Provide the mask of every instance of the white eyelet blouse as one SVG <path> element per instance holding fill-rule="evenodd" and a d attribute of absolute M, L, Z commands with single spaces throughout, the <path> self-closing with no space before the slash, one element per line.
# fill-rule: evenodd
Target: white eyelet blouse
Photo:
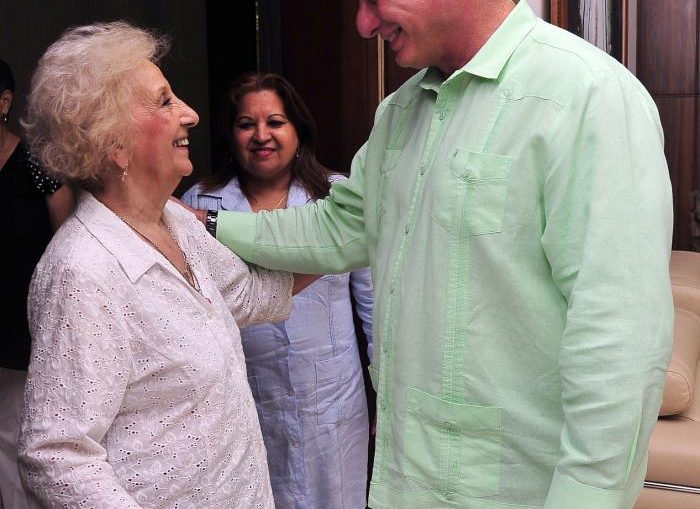
<path fill-rule="evenodd" d="M 34 273 L 28 304 L 33 344 L 25 398 L 26 408 L 20 442 L 20 469 L 26 485 L 45 507 L 142 508 L 274 508 L 264 448 L 254 402 L 248 385 L 238 326 L 287 319 L 291 306 L 292 275 L 250 267 L 211 237 L 189 212 L 175 203 L 167 204 L 163 217 L 192 267 L 201 287 L 201 294 L 194 290 L 169 262 L 91 195 L 84 193 L 75 213 L 55 236 Z"/>

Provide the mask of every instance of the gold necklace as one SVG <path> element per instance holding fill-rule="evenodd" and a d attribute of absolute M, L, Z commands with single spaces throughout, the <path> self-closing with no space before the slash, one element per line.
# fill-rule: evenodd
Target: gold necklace
<path fill-rule="evenodd" d="M 201 294 L 201 288 L 188 260 L 184 253 L 177 243 L 176 240 L 175 243 L 183 257 L 185 264 L 185 270 L 181 271 L 169 257 L 147 236 L 120 215 L 116 214 L 118 218 L 164 257 L 183 277 L 191 287 Z M 172 232 L 168 226 L 161 219 L 160 223 L 167 229 L 174 241 L 175 240 Z"/>
<path fill-rule="evenodd" d="M 289 193 L 289 191 L 287 191 L 282 197 L 279 201 L 273 208 L 273 209 L 277 209 L 281 204 L 287 197 Z"/>
<path fill-rule="evenodd" d="M 255 203 L 258 208 L 254 211 L 266 210 L 268 211 L 277 209 L 283 202 L 288 196 L 290 190 L 287 190 L 277 203 L 273 207 L 269 208 L 260 205 L 261 202 L 262 201 L 252 196 L 248 200 L 252 208 L 252 203 Z"/>

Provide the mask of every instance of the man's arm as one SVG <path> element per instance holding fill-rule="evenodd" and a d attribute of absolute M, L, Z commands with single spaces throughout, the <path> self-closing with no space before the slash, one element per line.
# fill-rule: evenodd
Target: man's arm
<path fill-rule="evenodd" d="M 216 221 L 216 238 L 247 260 L 264 267 L 302 273 L 340 273 L 367 266 L 369 262 L 364 226 L 363 194 L 364 190 L 364 160 L 365 146 L 354 157 L 351 177 L 347 180 L 334 182 L 328 197 L 305 206 L 256 214 L 220 211 Z"/>
<path fill-rule="evenodd" d="M 663 150 L 663 138 L 656 110 L 647 94 L 625 77 L 598 75 L 584 99 L 565 106 L 560 123 L 553 125 L 548 147 L 549 157 L 544 183 L 546 225 L 542 240 L 554 281 L 569 304 L 559 353 L 565 423 L 561 433 L 560 455 L 544 509 L 616 509 L 623 506 L 626 487 L 644 474 L 647 444 L 659 410 L 666 365 L 672 348 L 673 308 L 668 269 L 672 228 L 672 205 L 670 185 Z"/>

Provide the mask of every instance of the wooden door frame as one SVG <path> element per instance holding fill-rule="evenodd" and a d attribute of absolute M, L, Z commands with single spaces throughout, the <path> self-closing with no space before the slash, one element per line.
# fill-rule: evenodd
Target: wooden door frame
<path fill-rule="evenodd" d="M 551 0 L 550 7 L 550 19 L 552 24 L 568 30 L 570 28 L 569 23 L 569 0 Z M 620 0 L 622 4 L 622 32 L 621 36 L 622 40 L 621 56 L 623 65 L 628 66 L 628 58 L 629 6 L 629 0 Z"/>
<path fill-rule="evenodd" d="M 569 28 L 568 24 L 568 0 L 551 0 L 550 9 L 550 17 L 551 23 L 562 28 L 567 29 Z"/>

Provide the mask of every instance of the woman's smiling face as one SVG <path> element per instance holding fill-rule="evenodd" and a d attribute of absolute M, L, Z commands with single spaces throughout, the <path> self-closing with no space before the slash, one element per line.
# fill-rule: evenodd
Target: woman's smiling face
<path fill-rule="evenodd" d="M 269 90 L 249 92 L 241 98 L 238 105 L 238 114 L 233 125 L 233 140 L 238 160 L 243 169 L 254 179 L 271 180 L 285 176 L 291 171 L 292 162 L 296 156 L 299 143 L 296 129 L 286 115 L 284 104 L 276 92 Z"/>
<path fill-rule="evenodd" d="M 182 177 L 190 174 L 193 169 L 189 156 L 188 130 L 198 124 L 199 118 L 196 112 L 174 94 L 159 68 L 151 62 L 145 61 L 132 76 L 132 85 L 134 89 L 131 116 L 133 124 L 133 149 L 129 159 L 129 178 L 139 178 L 140 182 L 158 185 L 162 183 L 169 186 L 174 182 L 176 187 Z"/>

